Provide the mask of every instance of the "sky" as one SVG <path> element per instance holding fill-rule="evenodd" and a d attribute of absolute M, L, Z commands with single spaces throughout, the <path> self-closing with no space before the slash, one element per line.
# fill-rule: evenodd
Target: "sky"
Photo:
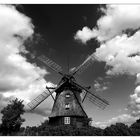
<path fill-rule="evenodd" d="M 43 63 L 32 57 L 32 53 L 36 56 L 44 55 L 60 65 L 63 69 L 64 73 L 67 73 L 69 69 L 80 66 L 85 60 L 91 59 L 93 62 L 83 73 L 75 76 L 77 82 L 82 85 L 87 86 L 91 85 L 91 91 L 99 95 L 109 101 L 110 105 L 103 110 L 95 106 L 86 99 L 83 105 L 88 116 L 93 120 L 92 125 L 103 128 L 108 126 L 117 122 L 121 122 L 129 125 L 139 118 L 140 112 L 140 48 L 139 44 L 140 30 L 140 19 L 139 15 L 140 9 L 140 5 L 119 5 L 85 4 L 65 5 L 58 4 L 54 5 L 48 4 L 24 4 L 22 5 L 0 5 L 0 17 L 1 21 L 0 26 L 1 33 L 0 38 L 0 87 L 0 110 L 7 105 L 10 100 L 16 97 L 24 101 L 26 112 L 23 116 L 25 119 L 23 126 L 31 126 L 38 125 L 46 119 L 50 114 L 53 103 L 52 97 L 50 97 L 37 107 L 34 111 L 30 112 L 26 107 L 29 102 L 44 91 L 46 85 L 51 86 L 56 86 L 62 77 L 58 74 L 50 69 Z"/>

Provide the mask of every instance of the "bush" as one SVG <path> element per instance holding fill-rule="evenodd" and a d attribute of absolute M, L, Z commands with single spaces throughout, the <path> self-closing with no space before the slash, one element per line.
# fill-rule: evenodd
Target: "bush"
<path fill-rule="evenodd" d="M 24 113 L 24 105 L 21 103 L 24 101 L 21 101 L 16 98 L 16 99 L 11 101 L 10 104 L 9 104 L 4 108 L 3 108 L 1 112 L 3 116 L 2 117 L 1 131 L 3 135 L 15 135 L 15 133 L 17 133 L 19 131 L 22 124 L 25 120 L 23 118 L 22 119 L 20 115 Z"/>

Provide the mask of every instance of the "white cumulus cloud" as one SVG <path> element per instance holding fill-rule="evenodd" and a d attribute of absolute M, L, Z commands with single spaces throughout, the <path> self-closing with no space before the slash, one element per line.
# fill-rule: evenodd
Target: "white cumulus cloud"
<path fill-rule="evenodd" d="M 27 59 L 21 55 L 21 51 L 23 53 L 30 53 L 26 50 L 26 46 L 23 45 L 25 40 L 33 36 L 34 32 L 34 26 L 30 18 L 16 10 L 16 6 L 6 5 L 0 5 L 0 58 L 0 95 L 1 107 L 5 106 L 8 102 L 8 99 L 14 98 L 16 97 L 23 100 L 25 104 L 29 102 L 38 95 L 44 91 L 46 84 L 49 85 L 54 85 L 50 82 L 46 82 L 44 78 L 43 79 L 44 75 L 48 73 L 46 70 L 39 67 L 38 66 L 27 61 Z M 39 107 L 38 112 L 45 111 L 45 109 L 47 109 L 51 107 L 52 101 L 47 101 L 45 107 L 41 106 Z"/>
<path fill-rule="evenodd" d="M 140 15 L 139 17 L 140 9 L 140 5 L 107 5 L 106 8 L 101 8 L 100 10 L 102 11 L 103 15 L 101 16 L 97 22 L 97 27 L 94 27 L 92 30 L 87 27 L 83 27 L 83 29 L 76 32 L 75 39 L 81 40 L 81 41 L 85 43 L 89 40 L 96 37 L 99 41 L 104 41 L 112 38 L 115 36 L 120 34 L 124 31 L 128 29 L 132 29 L 134 30 L 139 28 L 140 26 Z"/>
<path fill-rule="evenodd" d="M 100 43 L 100 47 L 96 49 L 95 53 L 93 53 L 93 56 L 99 61 L 103 61 L 107 63 L 105 64 L 111 68 L 107 70 L 107 74 L 113 75 L 114 74 L 125 74 L 123 73 L 134 75 L 140 72 L 140 46 L 139 48 L 140 40 L 139 42 L 140 35 L 140 29 L 139 31 L 140 23 L 140 19 L 139 15 L 140 11 L 140 6 L 138 5 L 107 5 L 106 8 L 101 8 L 101 10 L 105 14 L 101 16 L 97 22 L 97 27 L 95 27 L 91 30 L 87 27 L 83 27 L 82 31 L 79 30 L 75 36 L 75 39 L 80 39 L 84 43 L 92 38 L 96 38 Z M 135 32 L 132 36 L 128 36 L 128 34 L 124 32 L 128 30 Z"/>
<path fill-rule="evenodd" d="M 114 117 L 107 121 L 103 122 L 93 122 L 93 124 L 92 125 L 96 127 L 102 128 L 103 129 L 113 124 L 119 123 L 123 123 L 129 126 L 135 122 L 138 118 L 139 117 L 135 117 L 128 114 L 124 114 Z"/>
<path fill-rule="evenodd" d="M 133 115 L 131 116 L 136 116 L 140 117 L 140 85 L 138 85 L 135 89 L 134 93 L 131 95 L 130 96 L 130 101 L 127 107 L 127 110 Z"/>
<path fill-rule="evenodd" d="M 97 80 L 95 80 L 94 83 L 94 88 L 96 91 L 97 92 L 102 92 L 108 89 L 108 85 L 109 83 Z"/>
<path fill-rule="evenodd" d="M 132 75 L 134 75 L 140 72 L 140 55 L 137 54 L 140 52 L 140 48 L 139 46 L 140 42 L 139 37 L 140 39 L 140 31 L 137 31 L 133 36 L 129 37 L 125 34 L 124 34 L 121 36 L 117 36 L 103 44 L 98 48 L 96 50 L 95 54 L 99 61 L 103 61 L 107 63 L 105 64 L 112 67 L 107 71 L 107 74 L 111 74 L 113 75 L 118 74 L 122 74 L 126 73 Z"/>
<path fill-rule="evenodd" d="M 96 33 L 95 29 L 94 31 L 93 31 L 87 27 L 83 27 L 83 29 L 78 31 L 77 32 L 75 36 L 74 37 L 75 40 L 79 40 L 83 43 L 86 44 L 86 42 L 92 38 L 95 38 L 96 36 L 95 32 Z"/>
<path fill-rule="evenodd" d="M 140 114 L 140 81 L 140 15 L 139 17 L 140 9 L 140 5 L 122 5 L 120 4 L 116 5 L 111 4 L 105 6 L 107 7 L 99 9 L 103 12 L 100 18 L 98 19 L 96 27 L 93 27 L 93 29 L 89 29 L 88 27 L 83 27 L 83 29 L 78 31 L 77 32 L 75 36 L 75 40 L 80 40 L 84 43 L 93 38 L 97 40 L 100 44 L 100 47 L 96 49 L 94 53 L 93 54 L 98 61 L 102 61 L 106 63 L 106 74 L 109 75 L 118 75 L 123 74 L 132 75 L 136 77 L 136 83 L 138 84 L 134 92 L 130 97 L 130 101 L 128 107 L 131 114 L 131 115 L 135 116 L 139 116 Z"/>

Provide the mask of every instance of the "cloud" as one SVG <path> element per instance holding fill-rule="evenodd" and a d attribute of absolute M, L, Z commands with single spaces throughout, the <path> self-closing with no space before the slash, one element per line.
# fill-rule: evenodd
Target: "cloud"
<path fill-rule="evenodd" d="M 130 101 L 127 107 L 127 109 L 130 113 L 132 116 L 136 116 L 140 117 L 140 86 L 138 83 L 138 85 L 135 89 L 133 94 L 131 95 L 130 96 Z M 140 79 L 139 74 L 137 74 L 137 81 L 139 81 Z"/>
<path fill-rule="evenodd" d="M 140 25 L 140 15 L 139 17 L 140 10 L 140 6 L 138 5 L 107 5 L 106 8 L 100 8 L 103 14 L 99 19 L 97 22 L 97 27 L 94 27 L 92 30 L 87 27 L 83 27 L 83 29 L 76 32 L 75 38 L 76 40 L 80 40 L 84 43 L 89 40 L 93 38 L 97 38 L 97 40 L 101 41 L 105 41 L 110 39 L 116 36 L 121 34 L 128 29 L 130 29 L 134 30 L 139 29 Z"/>
<path fill-rule="evenodd" d="M 99 9 L 103 12 L 100 18 L 98 19 L 96 27 L 93 27 L 93 29 L 89 29 L 88 27 L 83 27 L 83 29 L 78 31 L 77 32 L 74 38 L 77 40 L 81 40 L 81 42 L 85 43 L 91 39 L 95 39 L 100 43 L 100 47 L 96 49 L 94 53 L 93 54 L 95 57 L 97 61 L 102 62 L 101 61 L 106 63 L 106 74 L 109 75 L 121 75 L 125 74 L 129 75 L 136 76 L 136 84 L 138 84 L 135 89 L 134 93 L 130 96 L 130 101 L 127 109 L 132 116 L 139 116 L 140 114 L 140 81 L 140 46 L 139 48 L 140 40 L 140 15 L 139 17 L 140 9 L 140 5 L 106 5 L 105 9 L 104 7 Z M 99 87 L 98 83 L 96 86 Z"/>
<path fill-rule="evenodd" d="M 86 44 L 86 42 L 92 38 L 95 38 L 96 37 L 95 32 L 95 30 L 93 31 L 87 27 L 83 27 L 83 29 L 78 31 L 77 32 L 75 36 L 74 37 L 75 40 L 78 40 L 85 44 Z"/>
<path fill-rule="evenodd" d="M 103 44 L 98 48 L 97 48 L 95 53 L 93 54 L 97 56 L 95 57 L 98 58 L 98 61 L 102 61 L 106 62 L 106 65 L 111 67 L 107 70 L 107 74 L 112 75 L 125 74 L 134 75 L 140 72 L 140 56 L 138 53 L 140 52 L 140 48 L 139 46 L 140 42 L 139 37 L 140 39 L 140 31 L 137 31 L 133 36 L 129 37 L 125 34 L 124 34 L 121 36 L 117 36 Z"/>
<path fill-rule="evenodd" d="M 136 76 L 136 83 L 139 84 L 140 80 L 140 48 L 139 46 L 140 42 L 139 37 L 140 39 L 140 29 L 139 31 L 140 23 L 140 18 L 139 16 L 140 6 L 136 5 L 118 5 L 116 6 L 108 5 L 106 10 L 105 11 L 106 15 L 98 20 L 99 32 L 100 32 L 97 37 L 97 40 L 101 43 L 100 47 L 96 49 L 95 53 L 93 53 L 99 61 L 103 61 L 106 62 L 107 69 L 106 73 L 108 74 L 106 75 L 113 75 L 126 74 Z M 135 89 L 134 93 L 130 96 L 130 101 L 128 104 L 128 108 L 127 106 L 129 113 L 133 116 L 140 116 L 140 100 L 139 96 L 140 90 L 140 86 L 138 85 Z M 103 23 L 107 20 L 105 19 L 110 19 L 110 21 L 108 25 L 103 27 Z M 133 30 L 133 34 L 130 35 L 130 32 L 132 32 Z M 129 32 L 124 32 L 128 30 L 131 31 Z M 100 27 L 99 25 L 100 22 Z"/>
<path fill-rule="evenodd" d="M 98 81 L 100 80 L 95 80 L 94 83 L 94 89 L 98 92 L 102 92 L 108 89 L 108 86 L 107 86 L 109 83 L 101 81 L 102 80 Z"/>
<path fill-rule="evenodd" d="M 29 38 L 31 38 L 34 34 L 34 26 L 30 18 L 16 10 L 16 6 L 6 5 L 0 5 L 0 32 L 1 30 L 0 37 L 0 92 L 1 102 L 0 106 L 3 107 L 8 103 L 8 100 L 14 97 L 24 100 L 25 105 L 38 95 L 44 91 L 46 84 L 49 85 L 54 85 L 50 82 L 46 82 L 44 78 L 44 76 L 49 73 L 46 70 L 39 67 L 35 64 L 33 64 L 27 61 L 27 59 L 20 53 L 30 53 L 26 50 L 26 46 L 24 46 L 24 42 Z M 42 112 L 41 111 L 45 112 L 45 108 L 41 105 L 38 110 L 38 112 Z M 48 100 L 47 109 L 51 106 L 52 102 Z"/>
<path fill-rule="evenodd" d="M 102 128 L 103 129 L 113 124 L 119 123 L 123 123 L 129 126 L 135 122 L 138 118 L 130 115 L 128 114 L 124 114 L 120 115 L 116 117 L 114 117 L 109 120 L 105 122 L 93 122 L 93 124 L 92 125 L 96 127 Z"/>
<path fill-rule="evenodd" d="M 139 46 L 140 30 L 139 31 L 140 25 L 140 19 L 139 15 L 140 11 L 140 6 L 138 5 L 107 5 L 106 8 L 100 8 L 100 9 L 104 15 L 101 16 L 97 22 L 97 27 L 95 27 L 91 30 L 87 27 L 83 27 L 82 31 L 78 30 L 74 38 L 79 40 L 79 39 L 84 43 L 89 40 L 93 38 L 97 39 L 100 43 L 100 47 L 96 49 L 95 53 L 93 53 L 94 57 L 99 61 L 103 61 L 106 62 L 106 65 L 109 66 L 107 70 L 107 74 L 111 75 L 120 74 L 129 74 L 134 75 L 140 72 L 140 50 Z M 134 32 L 133 33 L 130 37 L 130 32 Z"/>

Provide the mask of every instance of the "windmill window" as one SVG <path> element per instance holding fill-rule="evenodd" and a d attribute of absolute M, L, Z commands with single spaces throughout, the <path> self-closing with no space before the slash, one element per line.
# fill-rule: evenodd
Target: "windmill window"
<path fill-rule="evenodd" d="M 66 93 L 66 98 L 69 98 L 70 96 L 69 92 L 67 95 Z"/>
<path fill-rule="evenodd" d="M 70 108 L 70 104 L 66 104 L 65 107 L 65 109 L 69 109 Z"/>
<path fill-rule="evenodd" d="M 64 117 L 64 124 L 70 124 L 70 117 Z"/>

